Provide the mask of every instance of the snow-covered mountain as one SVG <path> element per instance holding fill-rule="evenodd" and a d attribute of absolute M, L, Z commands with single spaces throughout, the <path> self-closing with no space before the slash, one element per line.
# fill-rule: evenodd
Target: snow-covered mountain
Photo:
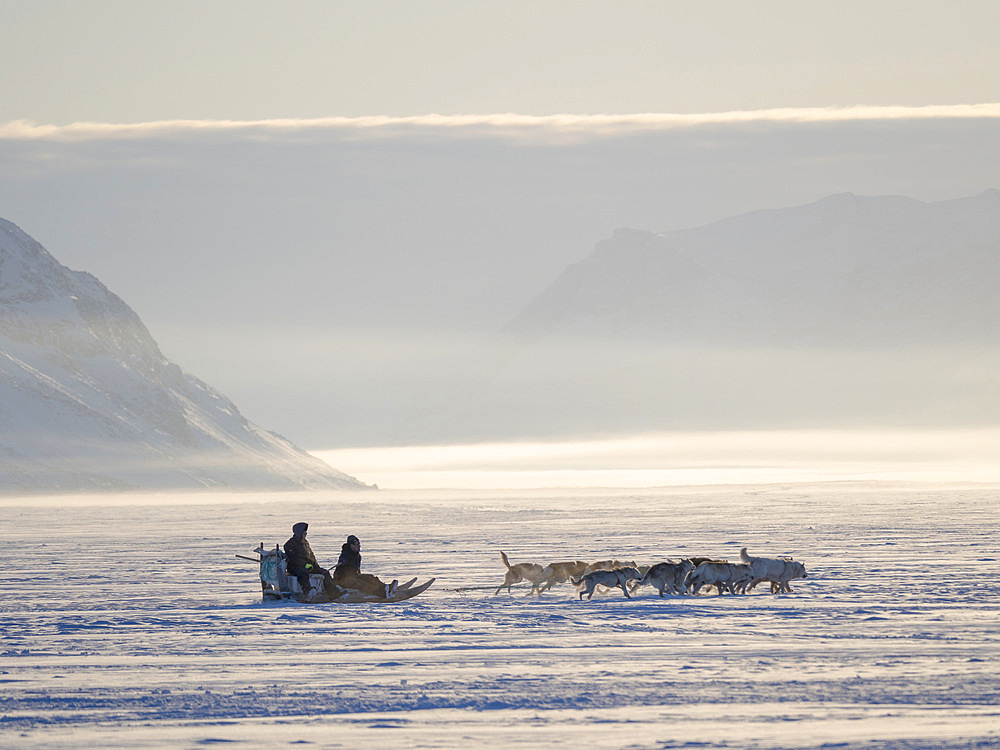
<path fill-rule="evenodd" d="M 90 274 L 71 271 L 56 261 L 42 246 L 10 222 L 0 219 L 0 492 L 62 492 L 91 490 L 228 488 L 237 489 L 357 488 L 366 486 L 294 446 L 290 441 L 248 422 L 225 396 L 166 360 L 136 313 Z"/>
<path fill-rule="evenodd" d="M 512 321 L 506 330 L 524 342 L 549 337 L 636 337 L 664 342 L 828 346 L 876 346 L 1000 339 L 1000 190 L 990 190 L 972 198 L 932 203 L 900 197 L 862 197 L 849 194 L 835 195 L 806 206 L 755 212 L 695 229 L 658 234 L 646 231 L 618 230 L 582 261 L 571 266 Z"/>

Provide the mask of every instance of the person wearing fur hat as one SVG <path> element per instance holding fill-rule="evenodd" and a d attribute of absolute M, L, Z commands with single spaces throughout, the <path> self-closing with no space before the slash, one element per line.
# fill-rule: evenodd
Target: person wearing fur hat
<path fill-rule="evenodd" d="M 308 528 L 308 524 L 304 522 L 298 522 L 292 526 L 293 535 L 284 545 L 287 573 L 297 579 L 305 597 L 309 598 L 311 588 L 310 579 L 310 574 L 320 574 L 324 576 L 324 588 L 332 600 L 342 593 L 328 570 L 319 565 L 306 537 Z"/>
<path fill-rule="evenodd" d="M 342 551 L 335 569 L 333 579 L 336 584 L 342 587 L 355 589 L 386 599 L 393 595 L 398 585 L 398 581 L 394 580 L 388 584 L 384 583 L 377 576 L 360 572 L 361 565 L 360 540 L 354 534 L 347 536 L 347 540 L 342 546 Z"/>

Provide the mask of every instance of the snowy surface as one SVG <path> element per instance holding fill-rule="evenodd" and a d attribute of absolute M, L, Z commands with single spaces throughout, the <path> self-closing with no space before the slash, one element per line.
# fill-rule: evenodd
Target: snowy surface
<path fill-rule="evenodd" d="M 997 547 L 1000 485 L 829 483 L 607 491 L 405 492 L 102 498 L 0 499 L 0 525 L 6 545 L 0 637 L 0 745 L 7 747 L 330 747 L 711 747 L 982 748 L 1000 745 L 1000 566 Z M 649 587 L 631 601 L 612 591 L 581 603 L 567 584 L 539 598 L 492 593 L 502 578 L 501 548 L 516 562 L 615 558 L 651 563 L 673 556 L 710 555 L 736 559 L 742 545 L 755 555 L 791 555 L 805 563 L 810 578 L 793 582 L 794 594 L 658 598 Z M 365 569 L 389 578 L 438 577 L 438 584 L 418 599 L 395 605 L 262 604 L 254 564 L 234 557 L 264 543 L 284 542 L 298 520 L 309 521 L 311 542 L 321 562 L 332 562 L 346 533 L 362 537 Z"/>

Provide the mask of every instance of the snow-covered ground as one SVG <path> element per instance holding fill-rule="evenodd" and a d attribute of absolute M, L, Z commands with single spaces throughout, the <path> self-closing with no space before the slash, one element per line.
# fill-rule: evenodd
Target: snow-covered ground
<path fill-rule="evenodd" d="M 804 483 L 612 491 L 423 491 L 367 493 L 0 500 L 0 521 L 7 562 L 0 576 L 0 745 L 7 747 L 352 747 L 712 747 L 981 748 L 1000 745 L 1000 485 Z M 757 555 L 792 555 L 806 564 L 810 578 L 793 582 L 794 593 L 658 598 L 650 587 L 630 601 L 615 591 L 581 602 L 566 584 L 538 598 L 492 593 L 502 578 L 501 548 L 516 562 L 616 558 L 648 563 L 691 554 L 737 558 L 742 545 Z M 310 522 L 310 540 L 321 561 L 332 564 L 347 533 L 362 537 L 365 569 L 389 578 L 438 577 L 435 587 L 417 599 L 394 605 L 262 604 L 254 564 L 237 558 L 258 545 L 283 542 L 299 519 Z"/>

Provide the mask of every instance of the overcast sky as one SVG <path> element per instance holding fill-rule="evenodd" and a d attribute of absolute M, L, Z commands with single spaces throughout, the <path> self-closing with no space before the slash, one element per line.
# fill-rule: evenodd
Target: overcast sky
<path fill-rule="evenodd" d="M 473 343 L 495 331 L 565 268 L 620 226 L 664 231 L 697 225 L 745 211 L 809 203 L 832 193 L 901 194 L 928 201 L 973 195 L 997 184 L 1000 138 L 995 72 L 1000 70 L 1000 4 L 993 2 L 501 2 L 60 2 L 3 0 L 0 39 L 0 215 L 18 224 L 71 269 L 91 271 L 138 312 L 169 357 L 229 395 L 251 419 L 312 449 L 386 440 L 389 424 L 467 360 Z"/>
<path fill-rule="evenodd" d="M 78 121 L 129 122 L 170 119 L 246 119 L 515 112 L 520 114 L 674 112 L 687 113 L 817 106 L 963 104 L 995 100 L 1000 57 L 1000 5 L 992 0 L 841 0 L 835 3 L 794 0 L 680 1 L 507 0 L 495 2 L 397 0 L 369 2 L 242 0 L 86 0 L 3 0 L 0 31 L 0 122 L 19 119 L 61 124 Z"/>

